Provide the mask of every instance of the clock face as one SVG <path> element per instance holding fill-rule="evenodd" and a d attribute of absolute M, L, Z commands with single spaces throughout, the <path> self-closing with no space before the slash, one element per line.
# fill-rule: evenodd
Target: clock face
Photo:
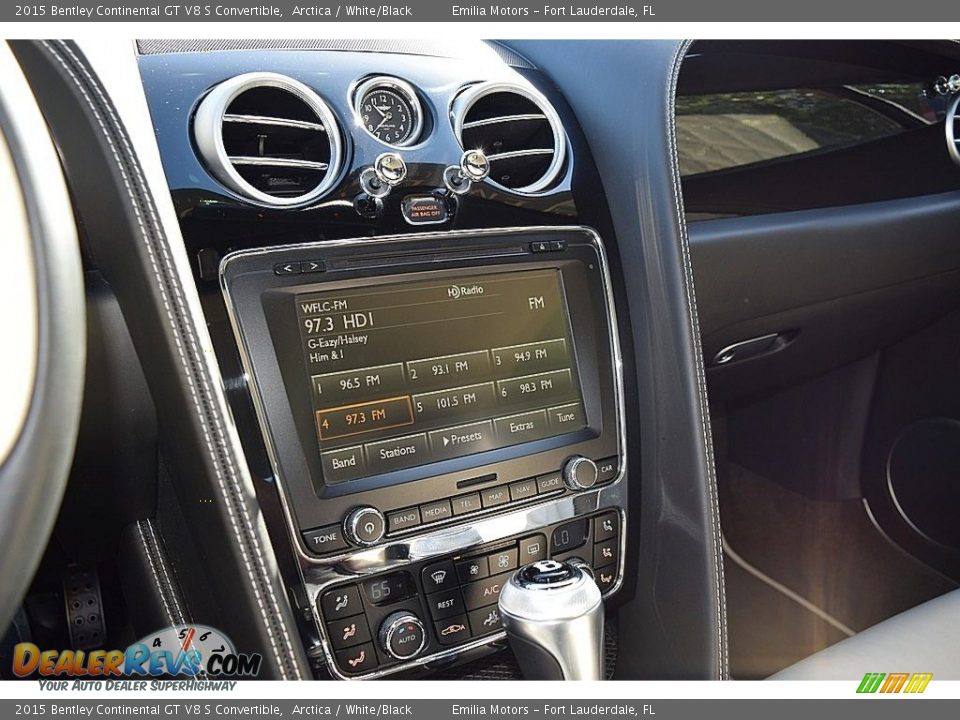
<path fill-rule="evenodd" d="M 418 110 L 410 100 L 399 91 L 386 87 L 378 87 L 367 92 L 360 101 L 359 115 L 365 129 L 382 142 L 391 145 L 404 145 L 416 139 L 412 136 L 418 123 Z"/>
<path fill-rule="evenodd" d="M 236 654 L 233 643 L 219 631 L 212 627 L 201 625 L 182 625 L 165 628 L 154 634 L 144 637 L 140 642 L 147 645 L 151 650 L 166 650 L 174 652 L 193 650 L 198 650 L 205 661 L 214 653 Z"/>

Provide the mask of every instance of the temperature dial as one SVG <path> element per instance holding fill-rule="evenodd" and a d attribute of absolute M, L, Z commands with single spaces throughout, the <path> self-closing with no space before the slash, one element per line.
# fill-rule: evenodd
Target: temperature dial
<path fill-rule="evenodd" d="M 398 660 L 406 660 L 416 657 L 422 650 L 426 643 L 426 632 L 423 622 L 415 615 L 406 611 L 398 611 L 388 616 L 381 625 L 379 632 L 379 641 L 384 651 L 392 657 Z"/>
<path fill-rule="evenodd" d="M 385 533 L 386 524 L 383 514 L 375 508 L 370 506 L 364 506 L 353 509 L 347 516 L 344 522 L 344 531 L 347 538 L 356 545 L 365 546 L 374 545 L 382 539 Z"/>

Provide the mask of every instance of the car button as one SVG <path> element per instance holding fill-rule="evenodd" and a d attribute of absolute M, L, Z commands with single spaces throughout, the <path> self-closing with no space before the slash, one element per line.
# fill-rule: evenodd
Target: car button
<path fill-rule="evenodd" d="M 360 596 L 356 585 L 332 590 L 324 594 L 321 599 L 321 607 L 325 620 L 330 621 L 354 615 L 363 612 Z"/>
<path fill-rule="evenodd" d="M 330 641 L 334 649 L 338 650 L 368 642 L 370 638 L 368 625 L 365 616 L 360 615 L 328 624 L 327 628 Z"/>
<path fill-rule="evenodd" d="M 611 511 L 594 518 L 593 523 L 593 537 L 595 542 L 600 542 L 617 536 L 619 527 L 619 517 L 617 511 Z"/>
<path fill-rule="evenodd" d="M 432 564 L 424 568 L 421 575 L 424 591 L 429 594 L 439 590 L 453 588 L 457 586 L 457 581 L 454 568 L 452 561 L 448 560 Z"/>
<path fill-rule="evenodd" d="M 471 583 L 463 587 L 464 601 L 468 610 L 472 610 L 497 603 L 503 586 L 508 580 L 511 573 L 504 574 L 491 577 L 477 582 Z"/>
<path fill-rule="evenodd" d="M 303 533 L 303 539 L 308 549 L 312 552 L 319 554 L 330 553 L 346 549 L 348 545 L 343 533 L 343 527 L 339 524 L 322 527 L 308 531 Z"/>
<path fill-rule="evenodd" d="M 617 456 L 597 461 L 598 475 L 597 483 L 601 483 L 608 482 L 614 479 L 618 473 L 619 465 Z"/>
<path fill-rule="evenodd" d="M 488 561 L 486 557 L 480 557 L 460 561 L 456 563 L 457 573 L 461 583 L 466 583 L 485 578 L 489 575 Z"/>
<path fill-rule="evenodd" d="M 441 645 L 452 645 L 466 640 L 470 638 L 470 629 L 468 625 L 468 621 L 466 615 L 459 615 L 459 616 L 438 622 L 434 625 L 436 637 Z"/>

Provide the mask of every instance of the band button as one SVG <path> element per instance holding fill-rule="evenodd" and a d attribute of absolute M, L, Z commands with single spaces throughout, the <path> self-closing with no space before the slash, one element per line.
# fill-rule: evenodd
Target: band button
<path fill-rule="evenodd" d="M 404 509 L 391 511 L 387 513 L 388 528 L 390 532 L 394 532 L 407 529 L 419 525 L 421 520 L 420 511 L 416 506 Z"/>

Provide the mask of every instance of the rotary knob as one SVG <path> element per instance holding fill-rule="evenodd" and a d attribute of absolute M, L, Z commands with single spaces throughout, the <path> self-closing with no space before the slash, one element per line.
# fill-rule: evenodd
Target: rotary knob
<path fill-rule="evenodd" d="M 382 539 L 385 533 L 386 523 L 383 514 L 375 508 L 370 506 L 362 506 L 351 511 L 344 520 L 344 531 L 347 539 L 357 545 L 364 546 L 374 545 Z"/>
<path fill-rule="evenodd" d="M 599 474 L 596 463 L 587 457 L 577 456 L 568 460 L 564 466 L 562 473 L 564 481 L 568 488 L 575 491 L 578 490 L 588 489 L 594 486 L 598 480 Z"/>
<path fill-rule="evenodd" d="M 381 646 L 386 653 L 397 660 L 409 660 L 419 655 L 426 643 L 426 630 L 422 621 L 415 614 L 405 611 L 398 611 L 388 616 L 381 624 L 378 637 Z"/>

